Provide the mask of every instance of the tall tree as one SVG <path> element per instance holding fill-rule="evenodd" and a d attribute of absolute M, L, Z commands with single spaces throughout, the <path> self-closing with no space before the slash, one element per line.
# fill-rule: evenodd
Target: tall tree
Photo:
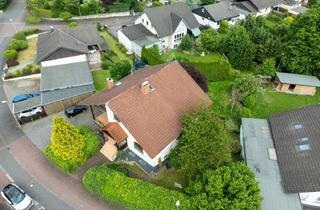
<path fill-rule="evenodd" d="M 85 157 L 84 154 L 85 140 L 83 136 L 79 133 L 79 129 L 77 128 L 62 117 L 55 117 L 51 120 L 53 121 L 52 125 L 52 129 L 51 142 L 50 148 L 54 155 L 64 160 L 76 165 L 77 164 L 82 163 Z"/>
<path fill-rule="evenodd" d="M 320 76 L 320 12 L 320 8 L 318 9 L 314 9 L 308 12 L 298 16 L 294 22 L 290 26 L 289 31 L 285 44 L 284 55 L 282 61 L 282 67 L 287 71 L 294 73 L 306 74 Z"/>
<path fill-rule="evenodd" d="M 252 69 L 253 61 L 255 54 L 256 50 L 254 45 L 251 41 L 249 34 L 246 31 L 244 27 L 238 25 L 229 29 L 224 38 L 222 39 L 220 47 L 220 51 L 225 54 L 228 58 L 230 62 L 236 69 L 243 70 L 248 70 Z"/>
<path fill-rule="evenodd" d="M 233 163 L 229 165 L 221 167 L 215 170 L 206 170 L 200 178 L 193 182 L 191 184 L 187 191 L 192 195 L 191 199 L 193 207 L 192 209 L 202 209 L 219 210 L 223 209 L 232 210 L 248 209 L 253 210 L 260 210 L 261 206 L 262 198 L 260 194 L 260 190 L 254 174 L 247 166 L 242 163 Z"/>
<path fill-rule="evenodd" d="M 185 115 L 182 122 L 183 124 L 182 134 L 179 138 L 177 147 L 170 153 L 170 162 L 184 172 L 190 179 L 195 177 L 205 171 L 206 169 L 219 167 L 227 162 L 231 161 L 231 148 L 232 140 L 228 132 L 225 128 L 224 123 L 218 116 L 209 109 L 201 108 L 193 113 Z"/>
<path fill-rule="evenodd" d="M 217 50 L 220 42 L 221 41 L 221 37 L 217 31 L 213 29 L 210 28 L 202 31 L 199 38 L 198 37 L 201 46 L 200 47 L 208 51 L 210 51 L 212 52 Z"/>

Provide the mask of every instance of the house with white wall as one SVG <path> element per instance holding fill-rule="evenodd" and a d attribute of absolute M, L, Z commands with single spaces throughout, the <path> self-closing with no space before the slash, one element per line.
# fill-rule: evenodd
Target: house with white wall
<path fill-rule="evenodd" d="M 203 105 L 209 106 L 211 102 L 210 98 L 206 95 L 194 80 L 189 75 L 177 61 L 167 63 L 153 66 L 142 69 L 124 78 L 114 85 L 111 79 L 107 80 L 110 87 L 92 96 L 80 103 L 84 105 L 97 106 L 102 107 L 105 111 L 101 114 L 104 118 L 105 125 L 107 128 L 109 123 L 118 124 L 111 130 L 105 129 L 109 135 L 106 139 L 106 149 L 105 153 L 116 151 L 115 148 L 123 150 L 136 157 L 136 162 L 144 168 L 146 164 L 153 169 L 159 168 L 159 164 L 166 160 L 171 149 L 175 147 L 182 128 L 181 120 L 184 114 L 191 112 Z M 107 155 L 107 157 L 114 157 L 114 155 Z M 121 143 L 121 149 L 117 146 Z M 115 145 L 111 150 L 111 144 Z"/>
<path fill-rule="evenodd" d="M 273 8 L 278 6 L 280 4 L 281 0 L 246 0 L 244 1 L 237 1 L 232 4 L 236 7 L 236 8 L 240 14 L 245 15 L 245 16 L 249 14 L 256 16 L 265 16 L 269 14 L 272 10 Z"/>
<path fill-rule="evenodd" d="M 191 35 L 195 37 L 200 36 L 199 24 L 188 5 L 182 2 L 178 3 L 165 5 L 163 6 L 148 8 L 138 16 L 134 22 L 134 25 L 126 27 L 118 31 L 118 39 L 120 43 L 124 44 L 129 51 L 132 50 L 137 56 L 141 56 L 135 52 L 139 52 L 139 50 L 134 50 L 132 46 L 135 45 L 128 42 L 137 42 L 136 40 L 138 39 L 138 45 L 142 45 L 146 42 L 145 47 L 152 46 L 152 43 L 160 46 L 160 50 L 168 50 L 177 48 L 181 41 L 184 36 L 189 33 Z M 131 31 L 144 31 L 137 37 L 131 37 Z M 154 39 L 158 39 L 157 43 Z"/>
<path fill-rule="evenodd" d="M 240 20 L 245 18 L 245 15 L 241 14 L 236 10 L 232 4 L 227 1 L 222 1 L 217 3 L 208 5 L 202 6 L 193 10 L 193 13 L 195 17 L 200 24 L 200 25 L 210 27 L 214 29 L 218 29 L 220 26 L 221 21 L 225 20 L 228 21 L 229 25 L 233 25 Z"/>

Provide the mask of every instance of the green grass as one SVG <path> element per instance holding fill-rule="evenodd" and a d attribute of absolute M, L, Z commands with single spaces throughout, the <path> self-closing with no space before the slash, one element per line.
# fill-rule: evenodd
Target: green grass
<path fill-rule="evenodd" d="M 167 169 L 163 168 L 159 173 L 160 174 L 150 176 L 149 181 L 151 183 L 155 184 L 159 186 L 162 186 L 169 189 L 176 190 L 180 190 L 182 191 L 183 189 L 180 189 L 174 186 L 175 182 L 181 184 L 184 189 L 187 186 L 187 180 L 185 176 L 179 171 L 175 169 L 171 168 L 172 169 Z"/>
<path fill-rule="evenodd" d="M 202 62 L 215 62 L 220 60 L 221 58 L 221 61 L 225 59 L 218 53 L 213 53 L 203 56 L 202 56 L 198 54 L 191 54 L 187 52 L 178 50 L 174 50 L 162 55 L 162 59 L 165 61 L 173 57 L 174 56 L 177 58 L 189 61 L 189 62 L 193 63 L 201 61 Z"/>
<path fill-rule="evenodd" d="M 18 52 L 18 54 L 17 61 L 21 64 L 22 64 L 31 60 L 35 59 L 36 55 L 37 47 L 37 42 L 38 38 L 36 37 L 34 38 L 30 38 L 32 39 L 27 40 L 28 44 L 28 46 L 27 48 L 23 50 Z"/>
<path fill-rule="evenodd" d="M 259 95 L 257 99 L 257 103 L 255 109 L 253 109 L 253 117 L 258 118 L 266 118 L 270 116 L 271 114 L 279 112 L 283 112 L 298 108 L 309 105 L 320 103 L 320 89 L 316 89 L 318 90 L 314 96 L 298 95 L 283 93 L 275 92 L 270 90 L 264 91 Z"/>
<path fill-rule="evenodd" d="M 108 70 L 96 70 L 98 71 L 93 71 L 92 74 L 96 90 L 96 92 L 98 92 L 105 88 L 106 86 L 106 78 L 110 77 L 110 71 Z"/>
<path fill-rule="evenodd" d="M 103 31 L 99 33 L 104 37 L 104 38 L 108 44 L 109 48 L 109 50 L 114 52 L 119 60 L 129 60 L 131 63 L 132 61 L 131 57 L 127 55 L 123 52 L 121 50 L 118 45 L 118 43 L 107 31 Z"/>
<path fill-rule="evenodd" d="M 106 6 L 106 8 L 107 12 L 111 13 L 116 12 L 122 12 L 129 11 L 130 7 L 130 1 L 124 2 L 118 2 L 116 1 L 114 2 L 110 5 Z"/>

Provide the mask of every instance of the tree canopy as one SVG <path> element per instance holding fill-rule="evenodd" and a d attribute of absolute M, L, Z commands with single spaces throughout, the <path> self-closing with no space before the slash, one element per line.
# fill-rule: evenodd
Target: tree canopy
<path fill-rule="evenodd" d="M 222 210 L 220 209 L 235 210 L 260 210 L 262 198 L 260 194 L 260 190 L 254 174 L 247 166 L 242 163 L 233 163 L 229 165 L 221 167 L 215 170 L 208 170 L 204 172 L 202 176 L 191 184 L 187 191 L 192 195 L 192 201 L 193 209 Z"/>
<path fill-rule="evenodd" d="M 222 40 L 220 47 L 220 51 L 225 54 L 228 58 L 230 63 L 237 69 L 242 70 L 248 70 L 252 69 L 253 61 L 253 60 L 255 56 L 256 49 L 254 45 L 251 41 L 249 34 L 247 32 L 244 27 L 238 25 L 229 29 L 226 34 Z"/>
<path fill-rule="evenodd" d="M 190 50 L 193 48 L 193 42 L 192 38 L 188 35 L 185 35 L 182 39 L 178 47 L 183 50 L 189 51 Z"/>
<path fill-rule="evenodd" d="M 85 158 L 84 153 L 85 141 L 84 137 L 80 133 L 78 128 L 77 128 L 62 117 L 56 117 L 53 117 L 52 129 L 51 142 L 50 148 L 54 155 L 62 159 L 71 163 L 76 164 L 82 163 Z"/>
<path fill-rule="evenodd" d="M 251 75 L 246 75 L 236 78 L 236 79 L 233 85 L 233 92 L 236 92 L 237 98 L 241 101 L 248 96 L 253 95 L 251 96 L 255 96 L 259 90 L 260 86 L 260 83 L 258 79 Z"/>
<path fill-rule="evenodd" d="M 221 37 L 217 31 L 213 29 L 207 29 L 202 31 L 199 38 L 197 39 L 200 41 L 198 41 L 201 48 L 212 52 L 217 50 L 219 46 L 220 40 L 221 42 Z"/>
<path fill-rule="evenodd" d="M 126 76 L 130 74 L 132 67 L 128 60 L 122 60 L 114 64 L 111 70 L 111 77 L 115 80 L 119 80 Z"/>
<path fill-rule="evenodd" d="M 187 177 L 193 178 L 200 174 L 207 169 L 219 167 L 227 162 L 231 161 L 231 145 L 233 141 L 224 126 L 224 122 L 215 114 L 209 109 L 202 108 L 190 114 L 185 115 L 182 122 L 183 124 L 182 134 L 178 139 L 178 146 L 170 153 L 170 162 L 184 172 Z"/>
<path fill-rule="evenodd" d="M 304 14 L 298 16 L 294 22 L 290 26 L 289 30 L 285 44 L 284 57 L 283 55 L 282 66 L 286 71 L 294 73 L 313 75 L 320 76 L 320 16 L 320 8 L 318 9 L 314 9 Z"/>

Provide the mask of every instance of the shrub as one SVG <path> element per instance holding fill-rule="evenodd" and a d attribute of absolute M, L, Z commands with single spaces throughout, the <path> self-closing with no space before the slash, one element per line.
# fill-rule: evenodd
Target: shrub
<path fill-rule="evenodd" d="M 245 98 L 250 95 L 255 96 L 257 96 L 256 95 L 260 88 L 260 83 L 258 79 L 251 75 L 245 75 L 235 79 L 233 86 L 233 94 L 237 96 L 237 100 L 239 101 L 243 101 L 244 99 Z"/>
<path fill-rule="evenodd" d="M 262 66 L 258 67 L 258 73 L 260 74 L 269 76 L 274 77 L 276 74 L 276 63 L 274 58 L 268 58 L 270 59 L 265 59 L 261 65 Z"/>
<path fill-rule="evenodd" d="M 82 136 L 84 136 L 85 140 L 84 155 L 86 160 L 91 158 L 92 156 L 98 152 L 101 146 L 101 143 L 99 137 L 93 132 L 88 128 L 84 126 L 79 126 L 79 131 Z"/>
<path fill-rule="evenodd" d="M 20 32 L 24 33 L 25 36 L 27 36 L 41 32 L 39 31 L 41 30 L 34 28 L 29 28 L 31 29 L 26 29 Z"/>
<path fill-rule="evenodd" d="M 152 2 L 152 7 L 164 6 L 163 5 L 161 2 L 154 0 Z"/>
<path fill-rule="evenodd" d="M 181 65 L 188 73 L 193 79 L 200 87 L 204 92 L 208 92 L 208 89 L 207 80 L 195 67 L 190 64 L 185 63 L 181 63 Z"/>
<path fill-rule="evenodd" d="M 111 67 L 113 64 L 109 61 L 105 60 L 106 61 L 102 61 L 101 66 L 102 69 L 106 70 L 110 69 L 108 68 Z"/>
<path fill-rule="evenodd" d="M 41 19 L 35 16 L 28 16 L 27 15 L 26 20 L 27 23 L 35 25 L 41 23 Z"/>
<path fill-rule="evenodd" d="M 110 49 L 109 54 L 112 58 L 112 56 L 117 56 L 117 55 L 112 49 L 111 51 Z"/>
<path fill-rule="evenodd" d="M 118 43 L 115 45 L 119 48 L 122 53 L 126 53 L 127 51 L 127 50 L 123 44 L 119 43 Z"/>
<path fill-rule="evenodd" d="M 119 80 L 126 76 L 130 74 L 132 67 L 128 60 L 122 60 L 114 64 L 110 74 L 113 79 L 115 80 Z"/>
<path fill-rule="evenodd" d="M 22 69 L 22 74 L 24 75 L 28 75 L 32 74 L 32 70 L 33 66 L 32 65 L 28 65 Z"/>
<path fill-rule="evenodd" d="M 96 25 L 98 31 L 102 31 L 103 30 L 102 25 L 100 22 L 97 22 Z"/>
<path fill-rule="evenodd" d="M 33 9 L 35 16 L 42 18 L 51 18 L 53 15 L 52 11 L 48 9 L 39 8 L 35 8 Z"/>
<path fill-rule="evenodd" d="M 69 12 L 63 12 L 58 16 L 62 19 L 64 20 L 62 21 L 68 21 L 71 17 L 72 19 L 72 14 Z"/>
<path fill-rule="evenodd" d="M 179 43 L 179 48 L 183 50 L 189 51 L 190 50 L 193 48 L 193 42 L 192 38 L 188 35 L 185 35 L 182 39 L 180 45 Z"/>
<path fill-rule="evenodd" d="M 23 31 L 19 31 L 21 32 L 18 32 L 15 34 L 14 35 L 12 38 L 12 39 L 21 40 L 26 40 L 26 36 L 24 32 Z"/>
<path fill-rule="evenodd" d="M 111 169 L 104 165 L 103 166 L 93 167 L 86 172 L 83 178 L 83 182 L 86 188 L 91 192 L 95 192 L 103 198 L 108 201 L 119 204 L 128 209 L 139 209 L 154 210 L 161 209 L 170 210 L 177 209 L 176 203 L 179 199 L 180 204 L 179 209 L 190 209 L 190 204 L 187 196 L 182 193 L 151 184 L 138 179 L 130 178 L 120 172 Z"/>
<path fill-rule="evenodd" d="M 241 118 L 248 118 L 252 117 L 252 114 L 250 109 L 245 107 L 242 107 L 240 110 L 239 114 Z"/>
<path fill-rule="evenodd" d="M 8 0 L 0 0 L 0 10 L 5 9 L 9 2 Z"/>
<path fill-rule="evenodd" d="M 110 169 L 123 173 L 124 175 L 128 176 L 129 172 L 129 171 L 126 165 L 124 164 L 119 164 L 111 163 L 109 164 L 105 164 L 104 166 L 109 168 Z"/>
<path fill-rule="evenodd" d="M 76 22 L 71 22 L 67 25 L 70 27 L 77 27 L 78 25 L 78 23 Z"/>
<path fill-rule="evenodd" d="M 26 49 L 28 46 L 28 42 L 25 40 L 11 39 L 10 43 L 9 44 L 8 49 L 11 49 L 19 51 L 20 50 Z"/>
<path fill-rule="evenodd" d="M 13 59 L 8 59 L 6 62 L 8 67 L 10 67 L 18 65 L 19 63 L 17 60 Z"/>
<path fill-rule="evenodd" d="M 206 78 L 210 81 L 221 81 L 230 80 L 232 77 L 232 68 L 230 64 L 224 61 L 220 62 L 212 62 L 200 61 L 198 62 L 189 62 L 193 65 L 198 69 L 199 69 L 202 74 L 206 76 Z"/>
<path fill-rule="evenodd" d="M 36 74 L 34 73 L 40 73 L 41 71 L 41 69 L 39 65 L 34 65 L 32 73 Z"/>
<path fill-rule="evenodd" d="M 245 98 L 243 103 L 246 108 L 252 109 L 256 104 L 256 100 L 255 96 L 251 95 L 250 95 L 246 97 Z"/>
<path fill-rule="evenodd" d="M 5 50 L 3 54 L 4 58 L 7 59 L 13 59 L 17 57 L 17 51 L 13 49 L 9 49 L 11 50 Z"/>
<path fill-rule="evenodd" d="M 161 59 L 160 52 L 159 54 L 159 49 L 157 45 L 155 45 L 150 48 L 147 48 L 143 47 L 141 53 L 141 60 L 150 65 L 154 65 L 163 63 L 163 61 Z"/>

